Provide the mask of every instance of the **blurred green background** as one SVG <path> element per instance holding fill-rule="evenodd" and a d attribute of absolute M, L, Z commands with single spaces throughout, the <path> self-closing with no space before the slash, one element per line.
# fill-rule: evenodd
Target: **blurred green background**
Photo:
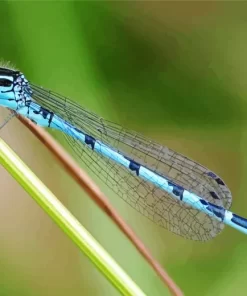
<path fill-rule="evenodd" d="M 135 130 L 207 166 L 223 178 L 233 192 L 233 211 L 247 217 L 247 161 L 246 152 L 247 144 L 246 121 L 247 106 L 245 96 L 247 89 L 247 36 L 247 4 L 243 2 L 155 2 L 151 1 L 121 2 L 76 2 L 0 1 L 0 57 L 5 61 L 10 61 L 33 82 L 72 98 L 103 117 Z M 9 175 L 2 167 L 0 173 L 0 295 L 50 296 L 78 295 L 117 295 L 119 294 L 39 207 Z M 111 202 L 138 234 L 153 254 L 166 269 L 186 295 L 231 295 L 246 292 L 247 237 L 227 227 L 220 235 L 207 243 L 196 243 L 176 236 L 158 227 L 124 203 L 89 172 L 96 182 L 109 197 Z M 147 295 L 169 295 L 168 290 L 129 242 L 112 223 L 61 168 L 37 139 L 16 120 L 12 120 L 1 132 L 1 136 L 20 156 L 128 273 Z M 1 109 L 0 113 L 2 122 L 8 112 Z"/>

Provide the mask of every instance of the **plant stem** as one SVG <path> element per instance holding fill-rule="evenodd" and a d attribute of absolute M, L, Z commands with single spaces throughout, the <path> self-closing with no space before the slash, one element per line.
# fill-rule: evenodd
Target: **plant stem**
<path fill-rule="evenodd" d="M 118 290 L 123 295 L 127 295 L 144 296 L 145 294 L 141 290 L 112 258 L 92 236 L 62 204 L 52 193 L 36 176 L 10 148 L 0 137 L 0 162 L 2 165 L 17 181 L 27 192 L 60 227 L 87 256 Z"/>

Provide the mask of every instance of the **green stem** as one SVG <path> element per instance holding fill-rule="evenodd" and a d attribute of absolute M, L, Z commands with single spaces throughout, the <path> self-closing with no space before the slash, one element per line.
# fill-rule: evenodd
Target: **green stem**
<path fill-rule="evenodd" d="M 46 212 L 74 242 L 109 280 L 123 295 L 146 296 L 141 290 L 122 269 L 98 243 L 92 236 L 78 221 L 60 202 L 52 193 L 21 160 L 0 137 L 0 162 L 2 165 Z"/>

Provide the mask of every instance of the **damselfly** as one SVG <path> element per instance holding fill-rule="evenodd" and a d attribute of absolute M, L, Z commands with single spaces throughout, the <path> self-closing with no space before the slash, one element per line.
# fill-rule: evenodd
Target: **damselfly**
<path fill-rule="evenodd" d="M 215 237 L 223 228 L 225 223 L 247 234 L 247 220 L 229 211 L 232 200 L 231 192 L 220 177 L 203 166 L 172 150 L 155 143 L 132 131 L 127 130 L 117 124 L 107 121 L 83 108 L 74 102 L 56 93 L 30 83 L 21 72 L 7 68 L 0 68 L 0 105 L 13 110 L 19 114 L 28 118 L 40 126 L 52 128 L 63 132 L 66 139 L 76 154 L 89 168 L 124 200 L 139 212 L 157 224 L 177 234 L 190 239 L 203 241 Z"/>

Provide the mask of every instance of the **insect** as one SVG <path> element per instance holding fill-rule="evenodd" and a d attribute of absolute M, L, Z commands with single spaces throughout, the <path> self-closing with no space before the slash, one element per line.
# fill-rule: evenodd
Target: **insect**
<path fill-rule="evenodd" d="M 127 130 L 120 126 L 104 119 L 93 113 L 88 111 L 72 101 L 56 93 L 30 83 L 21 72 L 12 69 L 1 67 L 0 72 L 0 105 L 13 110 L 17 113 L 31 120 L 40 126 L 61 131 L 77 156 L 81 160 L 120 197 L 139 212 L 157 224 L 181 236 L 194 240 L 205 241 L 214 237 L 223 229 L 224 223 L 247 234 L 247 220 L 229 211 L 232 200 L 231 192 L 221 178 L 211 171 L 201 165 L 174 151 L 149 140 L 135 132 Z"/>

